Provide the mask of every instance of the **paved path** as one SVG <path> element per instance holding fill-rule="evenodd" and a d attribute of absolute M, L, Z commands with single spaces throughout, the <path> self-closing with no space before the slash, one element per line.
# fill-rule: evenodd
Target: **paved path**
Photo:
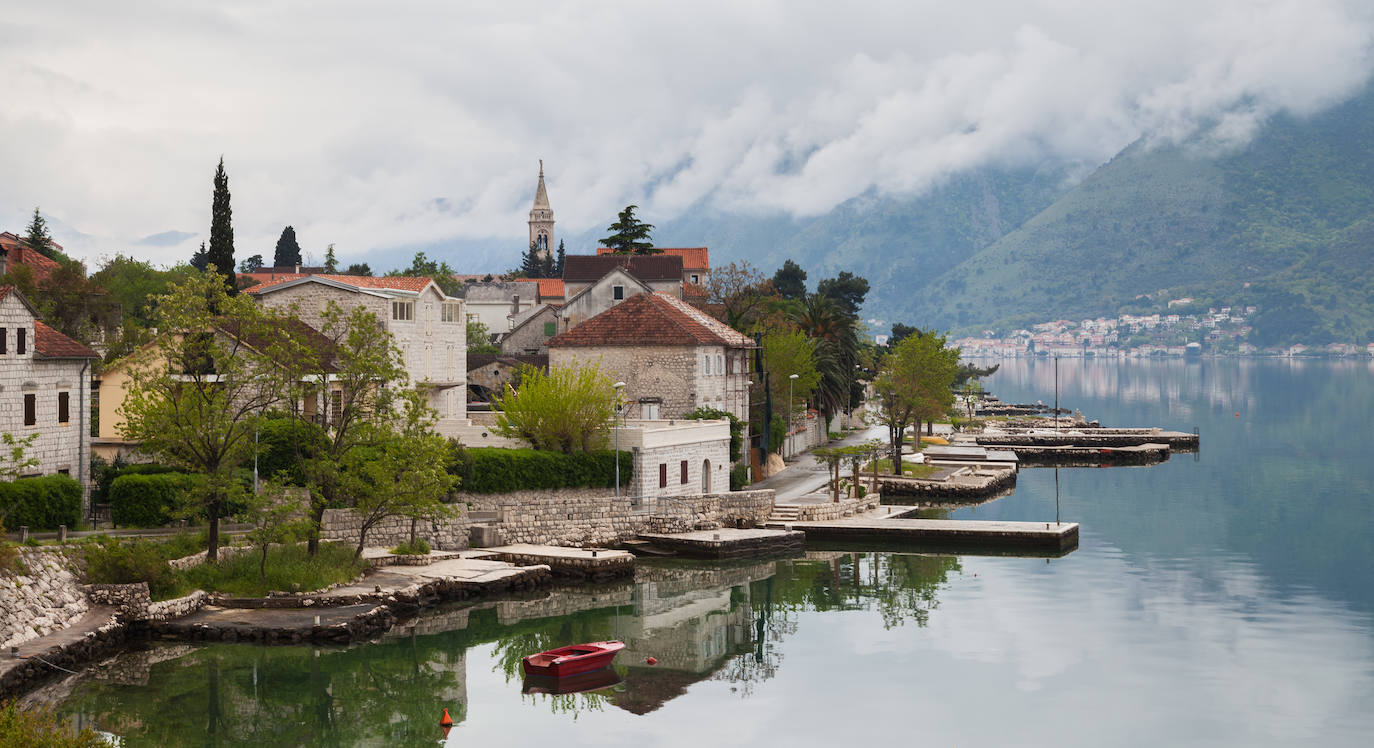
<path fill-rule="evenodd" d="M 750 489 L 773 489 L 776 493 L 775 504 L 812 504 L 829 502 L 829 496 L 824 490 L 829 481 L 828 468 L 808 451 L 802 454 L 783 471 L 767 479 L 751 485 Z M 845 446 L 858 444 L 875 439 L 887 440 L 887 429 L 883 426 L 874 426 L 854 433 L 844 439 L 826 446 Z"/>
<path fill-rule="evenodd" d="M 52 647 L 63 647 L 81 640 L 88 634 L 111 622 L 115 613 L 115 608 L 103 606 L 93 606 L 70 626 L 22 643 L 17 648 L 18 657 L 14 657 L 6 651 L 0 659 L 0 676 L 23 663 L 25 658 L 32 656 L 43 657 Z"/>

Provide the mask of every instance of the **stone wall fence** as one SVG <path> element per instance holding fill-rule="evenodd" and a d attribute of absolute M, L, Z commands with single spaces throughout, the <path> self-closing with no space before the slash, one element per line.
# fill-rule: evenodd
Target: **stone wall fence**
<path fill-rule="evenodd" d="M 60 547 L 47 548 L 19 548 L 9 572 L 0 576 L 0 645 L 7 648 L 67 627 L 83 616 L 89 609 L 88 601 L 66 555 Z"/>

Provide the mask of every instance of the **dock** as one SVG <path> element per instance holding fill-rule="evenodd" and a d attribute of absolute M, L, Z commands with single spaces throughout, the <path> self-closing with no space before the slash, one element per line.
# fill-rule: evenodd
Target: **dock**
<path fill-rule="evenodd" d="M 858 517 L 826 522 L 795 522 L 788 527 L 803 532 L 808 541 L 856 541 L 900 545 L 908 550 L 928 547 L 941 550 L 986 549 L 1048 552 L 1057 556 L 1077 548 L 1080 527 L 1075 523 L 910 519 L 894 514 L 890 517 Z"/>
<path fill-rule="evenodd" d="M 1118 447 L 1074 446 L 1017 446 L 1016 450 L 1024 467 L 1100 467 L 1154 465 L 1168 460 L 1172 450 L 1167 443 L 1148 443 L 1139 445 Z"/>
<path fill-rule="evenodd" d="M 777 529 L 744 529 L 720 528 L 716 529 L 677 533 L 642 533 L 637 537 L 660 548 L 672 551 L 683 556 L 695 558 L 720 559 L 799 555 L 805 552 L 807 535 L 799 530 Z"/>
<path fill-rule="evenodd" d="M 547 565 L 555 577 L 596 582 L 633 577 L 635 565 L 635 555 L 627 551 L 597 548 L 590 549 L 528 544 L 513 544 L 468 551 L 466 555 L 471 558 L 485 558 L 519 566 Z"/>
<path fill-rule="evenodd" d="M 1155 428 L 1090 428 L 1076 427 L 1057 430 L 1043 428 L 1025 429 L 988 430 L 973 437 L 972 441 L 977 445 L 992 449 L 1012 450 L 1024 459 L 1023 449 L 1054 446 L 1063 447 L 1108 448 L 1132 447 L 1150 444 L 1166 444 L 1172 451 L 1189 452 L 1199 450 L 1200 437 L 1197 433 L 1172 431 Z"/>

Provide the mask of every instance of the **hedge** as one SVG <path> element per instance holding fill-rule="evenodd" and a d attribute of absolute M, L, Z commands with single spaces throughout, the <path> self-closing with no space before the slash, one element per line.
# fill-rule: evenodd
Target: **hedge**
<path fill-rule="evenodd" d="M 0 483 L 0 514 L 6 527 L 12 529 L 25 525 L 34 530 L 52 530 L 63 524 L 74 529 L 80 518 L 82 493 L 79 481 L 65 475 L 56 474 L 41 477 L 21 478 L 10 482 Z"/>
<path fill-rule="evenodd" d="M 566 454 L 559 452 L 529 449 L 484 448 L 458 448 L 448 470 L 462 479 L 458 490 L 475 493 L 502 493 L 524 490 L 614 486 L 616 452 L 609 450 Z M 628 484 L 633 470 L 633 454 L 623 450 L 619 453 L 621 484 Z"/>
<path fill-rule="evenodd" d="M 175 507 L 183 504 L 185 495 L 194 487 L 195 478 L 185 473 L 125 474 L 115 479 L 111 485 L 109 495 L 112 519 L 116 525 L 154 527 L 169 524 L 173 518 L 172 513 Z"/>

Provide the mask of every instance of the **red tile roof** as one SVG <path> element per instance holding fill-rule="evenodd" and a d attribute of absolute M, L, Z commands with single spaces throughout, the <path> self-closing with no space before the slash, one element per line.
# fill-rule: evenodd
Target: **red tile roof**
<path fill-rule="evenodd" d="M 710 270 L 709 251 L 707 247 L 674 248 L 655 247 L 665 255 L 682 257 L 684 270 Z M 597 256 L 612 254 L 612 250 L 604 247 L 597 247 Z"/>
<path fill-rule="evenodd" d="M 569 255 L 565 257 L 563 278 L 565 282 L 596 282 L 617 267 L 623 268 L 632 276 L 644 282 L 669 280 L 681 282 L 683 262 L 681 257 L 664 254 L 652 255 L 618 255 L 609 254 L 596 256 L 580 255 Z"/>
<path fill-rule="evenodd" d="M 333 281 L 357 288 L 365 288 L 386 289 L 419 292 L 433 282 L 429 277 L 396 276 L 358 276 L 331 274 L 276 274 L 276 280 L 245 289 L 249 294 L 257 294 L 264 290 L 277 287 L 285 283 L 309 277 L 319 278 Z M 259 274 L 241 273 L 241 276 L 252 277 Z"/>
<path fill-rule="evenodd" d="M 0 237 L 0 250 L 6 254 L 6 265 L 21 264 L 26 265 L 31 268 L 35 282 L 44 280 L 47 276 L 60 267 L 58 262 L 35 251 L 24 248 L 21 237 L 9 232 L 1 232 Z M 54 243 L 55 247 L 61 250 L 61 246 Z"/>
<path fill-rule="evenodd" d="M 679 299 L 666 294 L 643 293 L 633 296 L 608 310 L 549 340 L 547 345 L 554 347 L 632 346 L 651 345 L 721 345 L 729 347 L 753 347 L 752 340 Z"/>
<path fill-rule="evenodd" d="M 541 278 L 535 279 L 538 284 L 538 293 L 541 300 L 548 298 L 561 298 L 565 297 L 565 290 L 564 281 L 559 278 Z"/>
<path fill-rule="evenodd" d="M 41 321 L 35 319 L 34 351 L 39 358 L 54 359 L 99 359 L 100 355 L 88 347 L 70 338 Z"/>

